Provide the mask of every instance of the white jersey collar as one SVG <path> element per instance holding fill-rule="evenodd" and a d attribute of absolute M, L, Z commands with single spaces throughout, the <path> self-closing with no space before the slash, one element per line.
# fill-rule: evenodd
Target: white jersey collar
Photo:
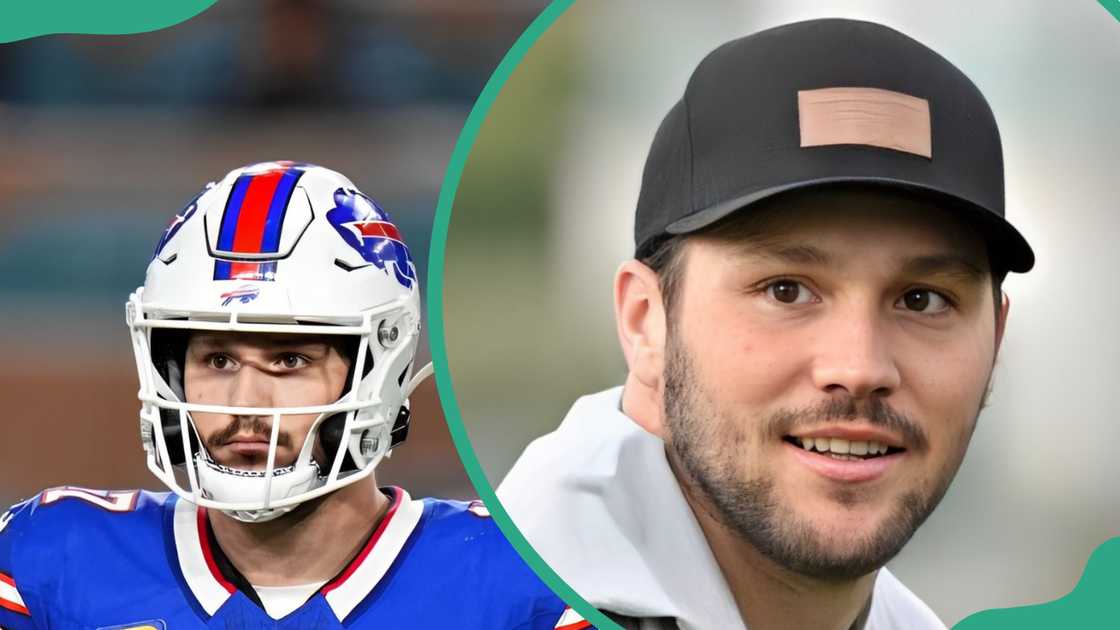
<path fill-rule="evenodd" d="M 369 595 L 388 571 L 416 527 L 423 513 L 424 505 L 422 501 L 412 501 L 407 492 L 400 488 L 392 487 L 387 489 L 393 497 L 388 511 L 362 550 L 338 576 L 319 589 L 340 622 Z M 178 499 L 174 508 L 173 529 L 176 551 L 183 576 L 191 592 L 207 614 L 214 615 L 237 589 L 218 570 L 205 528 L 205 512 L 189 501 Z"/>

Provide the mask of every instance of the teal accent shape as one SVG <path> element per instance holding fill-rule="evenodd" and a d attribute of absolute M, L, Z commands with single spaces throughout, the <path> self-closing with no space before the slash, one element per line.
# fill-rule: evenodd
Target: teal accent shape
<path fill-rule="evenodd" d="M 63 33 L 74 34 L 120 35 L 152 31 L 172 26 L 194 17 L 215 4 L 218 0 L 11 0 L 5 3 L 3 17 L 0 21 L 0 43 L 7 43 L 38 36 Z"/>
<path fill-rule="evenodd" d="M 954 626 L 952 630 L 1036 630 L 1060 628 L 1082 630 L 1113 629 L 1120 628 L 1120 615 L 1116 606 L 1117 596 L 1120 592 L 1120 536 L 1106 541 L 1091 554 L 1081 578 L 1068 595 L 1047 603 L 1013 608 L 989 610 L 971 615 Z"/>
<path fill-rule="evenodd" d="M 1098 0 L 1099 4 L 1107 10 L 1112 16 L 1118 20 L 1120 20 L 1120 0 Z"/>
<path fill-rule="evenodd" d="M 579 595 L 559 577 L 535 551 L 520 532 L 498 500 L 472 447 L 454 393 L 447 355 L 444 325 L 443 276 L 449 224 L 455 197 L 464 169 L 480 128 L 501 89 L 527 52 L 546 30 L 573 4 L 574 0 L 554 0 L 525 30 L 495 69 L 471 111 L 456 143 L 442 185 L 435 216 L 430 251 L 427 296 L 431 334 L 431 348 L 438 391 L 452 439 L 470 479 L 498 526 L 514 547 L 539 577 L 570 606 L 600 630 L 622 630 L 621 626 L 610 620 Z"/>

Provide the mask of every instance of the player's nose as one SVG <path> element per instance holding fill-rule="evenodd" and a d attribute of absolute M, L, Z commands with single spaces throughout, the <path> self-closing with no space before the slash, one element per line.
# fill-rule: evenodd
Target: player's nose
<path fill-rule="evenodd" d="M 239 407 L 273 407 L 274 377 L 251 366 L 243 366 L 230 381 L 229 405 Z"/>

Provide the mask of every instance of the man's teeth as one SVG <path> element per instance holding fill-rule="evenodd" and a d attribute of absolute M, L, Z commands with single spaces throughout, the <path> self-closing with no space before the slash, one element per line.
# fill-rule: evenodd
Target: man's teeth
<path fill-rule="evenodd" d="M 845 455 L 875 455 L 886 454 L 888 446 L 875 441 L 852 441 L 840 438 L 796 438 L 802 447 L 806 450 Z"/>

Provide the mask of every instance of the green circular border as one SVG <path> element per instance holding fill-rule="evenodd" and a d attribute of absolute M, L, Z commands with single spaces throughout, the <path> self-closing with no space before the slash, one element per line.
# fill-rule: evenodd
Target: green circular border
<path fill-rule="evenodd" d="M 469 478 L 491 513 L 497 525 L 513 546 L 539 577 L 570 606 L 600 630 L 623 630 L 620 626 L 596 609 L 558 576 L 529 544 L 498 500 L 471 445 L 454 392 L 448 365 L 444 325 L 443 276 L 447 240 L 452 208 L 467 160 L 483 123 L 499 93 L 513 71 L 544 32 L 573 4 L 575 0 L 554 0 L 527 28 L 512 46 L 489 79 L 471 111 L 455 145 L 441 188 L 432 233 L 427 284 L 428 311 L 430 323 L 430 343 L 439 395 L 452 439 Z"/>

